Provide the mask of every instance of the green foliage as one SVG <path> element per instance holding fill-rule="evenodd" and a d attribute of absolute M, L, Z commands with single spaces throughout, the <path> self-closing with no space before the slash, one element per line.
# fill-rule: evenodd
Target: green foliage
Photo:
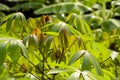
<path fill-rule="evenodd" d="M 112 1 L 108 0 L 100 1 L 102 0 L 92 0 L 94 1 L 84 0 L 79 1 L 73 0 L 67 0 L 63 1 L 57 0 L 53 0 L 53 4 L 48 0 L 47 6 L 44 0 L 36 0 L 34 3 L 32 0 L 27 3 L 23 3 L 22 5 L 18 5 L 12 8 L 13 10 L 17 10 L 21 9 L 25 10 L 36 9 L 34 14 L 52 14 L 50 15 L 43 15 L 39 17 L 35 18 L 28 18 L 27 20 L 23 13 L 19 12 L 13 13 L 6 16 L 1 19 L 0 20 L 0 70 L 1 76 L 0 74 L 0 79 L 4 80 L 108 80 L 119 79 L 120 73 L 119 74 L 120 64 L 120 58 L 119 54 L 120 46 L 120 31 L 119 33 L 120 27 L 119 20 L 115 19 L 114 16 L 119 15 L 119 6 L 116 6 L 117 2 Z M 106 3 L 111 2 L 111 8 L 109 9 L 106 8 Z M 98 5 L 97 11 L 94 9 L 93 5 Z M 42 3 L 45 7 L 40 6 Z M 90 14 L 86 12 L 91 11 Z M 63 3 L 57 3 L 61 1 Z"/>

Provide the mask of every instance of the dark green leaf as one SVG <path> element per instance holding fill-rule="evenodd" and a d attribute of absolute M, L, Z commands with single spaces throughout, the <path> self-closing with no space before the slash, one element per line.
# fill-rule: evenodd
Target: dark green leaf
<path fill-rule="evenodd" d="M 91 62 L 89 54 L 85 53 L 84 56 L 82 66 L 82 70 L 90 70 L 91 68 Z"/>
<path fill-rule="evenodd" d="M 7 33 L 12 25 L 13 19 L 14 19 L 14 15 L 12 15 L 7 21 L 6 28 Z"/>

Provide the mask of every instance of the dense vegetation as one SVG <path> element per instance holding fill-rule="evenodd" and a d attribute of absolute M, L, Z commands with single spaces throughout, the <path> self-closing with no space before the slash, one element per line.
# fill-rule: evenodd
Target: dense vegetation
<path fill-rule="evenodd" d="M 120 0 L 25 0 L 8 0 L 4 1 L 1 1 L 0 6 L 0 64 L 0 80 L 119 80 L 120 78 L 120 54 L 119 56 L 120 48 Z M 7 3 L 13 4 L 11 5 Z"/>

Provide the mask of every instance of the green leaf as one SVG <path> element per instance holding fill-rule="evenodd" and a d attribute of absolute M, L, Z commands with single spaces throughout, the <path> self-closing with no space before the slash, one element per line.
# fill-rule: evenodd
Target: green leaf
<path fill-rule="evenodd" d="M 46 38 L 45 39 L 43 43 L 44 43 L 44 50 L 46 54 L 48 51 L 49 51 L 51 43 L 53 39 L 53 36 L 50 36 Z"/>
<path fill-rule="evenodd" d="M 8 52 L 10 52 L 10 56 L 14 64 L 15 65 L 16 65 L 20 57 L 20 51 L 21 53 L 20 46 L 17 44 L 19 43 L 13 40 L 10 41 L 10 46 L 8 48 Z"/>
<path fill-rule="evenodd" d="M 23 41 L 18 41 L 18 45 L 19 45 L 22 51 L 22 55 L 27 59 L 29 59 L 28 52 L 26 48 L 22 42 Z"/>
<path fill-rule="evenodd" d="M 74 70 L 64 69 L 54 69 L 50 70 L 47 74 L 54 74 L 66 72 L 72 72 Z"/>
<path fill-rule="evenodd" d="M 74 63 L 76 61 L 82 56 L 86 53 L 88 52 L 84 50 L 81 50 L 79 51 L 73 55 L 69 62 L 68 61 L 68 65 L 70 65 Z"/>
<path fill-rule="evenodd" d="M 86 71 L 86 70 L 82 72 L 82 77 L 83 75 L 84 80 L 103 80 L 103 77 L 102 79 L 98 79 L 100 78 L 96 76 L 89 71 Z"/>
<path fill-rule="evenodd" d="M 39 7 L 43 7 L 41 5 L 41 3 L 35 2 L 25 2 L 27 3 L 23 3 L 19 5 L 17 5 L 11 8 L 11 9 L 16 11 L 17 9 L 17 11 L 20 10 L 26 11 L 31 9 L 35 9 Z"/>
<path fill-rule="evenodd" d="M 11 10 L 9 9 L 11 8 L 6 5 L 1 3 L 0 4 L 0 12 L 2 10 L 7 11 Z"/>
<path fill-rule="evenodd" d="M 120 29 L 120 25 L 119 27 L 120 24 L 118 20 L 114 19 L 110 19 L 105 21 L 101 24 L 103 29 L 103 30 L 108 31 L 108 32 L 113 30 L 116 29 Z"/>
<path fill-rule="evenodd" d="M 69 35 L 67 30 L 64 26 L 63 29 L 62 27 L 59 33 L 59 42 L 60 42 L 62 47 L 65 49 L 69 46 Z"/>
<path fill-rule="evenodd" d="M 86 12 L 92 9 L 90 8 L 89 8 L 82 4 L 78 2 L 74 3 L 75 2 L 65 2 L 67 3 L 63 3 L 55 4 L 41 8 L 37 10 L 36 9 L 34 13 L 37 14 L 43 14 L 56 13 L 68 13 L 72 11 L 73 9 L 80 10 L 82 12 Z"/>
<path fill-rule="evenodd" d="M 91 54 L 90 53 L 90 57 L 92 61 L 94 67 L 95 67 L 97 74 L 101 75 L 102 76 L 103 76 L 103 72 L 101 67 L 99 63 L 95 57 Z"/>
<path fill-rule="evenodd" d="M 3 41 L 5 42 L 0 42 L 0 68 L 3 64 L 6 56 L 7 50 L 7 46 L 9 42 L 10 41 Z"/>
<path fill-rule="evenodd" d="M 12 15 L 7 21 L 6 28 L 7 33 L 8 32 L 12 24 L 14 17 L 14 15 Z"/>
<path fill-rule="evenodd" d="M 66 80 L 81 80 L 79 79 L 81 72 L 79 71 L 72 73 L 68 79 Z"/>
<path fill-rule="evenodd" d="M 85 53 L 84 56 L 82 66 L 82 70 L 90 70 L 91 68 L 91 62 L 89 54 Z"/>

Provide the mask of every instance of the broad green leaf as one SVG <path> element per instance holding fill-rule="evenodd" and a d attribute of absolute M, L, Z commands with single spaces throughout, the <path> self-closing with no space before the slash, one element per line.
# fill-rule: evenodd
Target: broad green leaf
<path fill-rule="evenodd" d="M 0 42 L 0 68 L 3 64 L 6 56 L 7 50 L 7 46 L 8 48 L 7 44 L 8 46 L 9 41 L 3 41 L 5 42 Z"/>
<path fill-rule="evenodd" d="M 103 72 L 101 67 L 99 63 L 95 57 L 91 54 L 90 53 L 90 57 L 92 61 L 94 67 L 95 67 L 97 74 L 101 75 L 102 76 L 103 76 Z"/>
<path fill-rule="evenodd" d="M 79 12 L 86 12 L 92 9 L 90 8 L 89 8 L 86 6 L 78 2 L 74 3 L 75 2 L 66 2 L 67 3 L 52 4 L 54 5 L 47 6 L 39 9 L 34 12 L 36 14 L 42 14 L 55 13 L 68 13 L 74 9 L 79 10 L 81 11 Z"/>
<path fill-rule="evenodd" d="M 84 56 L 82 66 L 82 70 L 90 70 L 91 68 L 91 62 L 90 58 L 89 53 L 85 53 Z"/>
<path fill-rule="evenodd" d="M 11 39 L 10 44 L 7 51 L 10 52 L 10 57 L 12 60 L 14 64 L 15 65 L 16 65 L 20 57 L 20 51 L 21 53 L 20 46 L 17 44 L 19 43 L 13 40 L 12 41 Z"/>
<path fill-rule="evenodd" d="M 79 71 L 72 73 L 69 78 L 66 79 L 68 80 L 81 80 L 79 79 L 81 72 Z"/>
<path fill-rule="evenodd" d="M 84 50 L 81 50 L 79 51 L 73 55 L 69 62 L 68 61 L 68 65 L 70 65 L 74 63 L 76 61 L 82 56 L 88 52 Z"/>

